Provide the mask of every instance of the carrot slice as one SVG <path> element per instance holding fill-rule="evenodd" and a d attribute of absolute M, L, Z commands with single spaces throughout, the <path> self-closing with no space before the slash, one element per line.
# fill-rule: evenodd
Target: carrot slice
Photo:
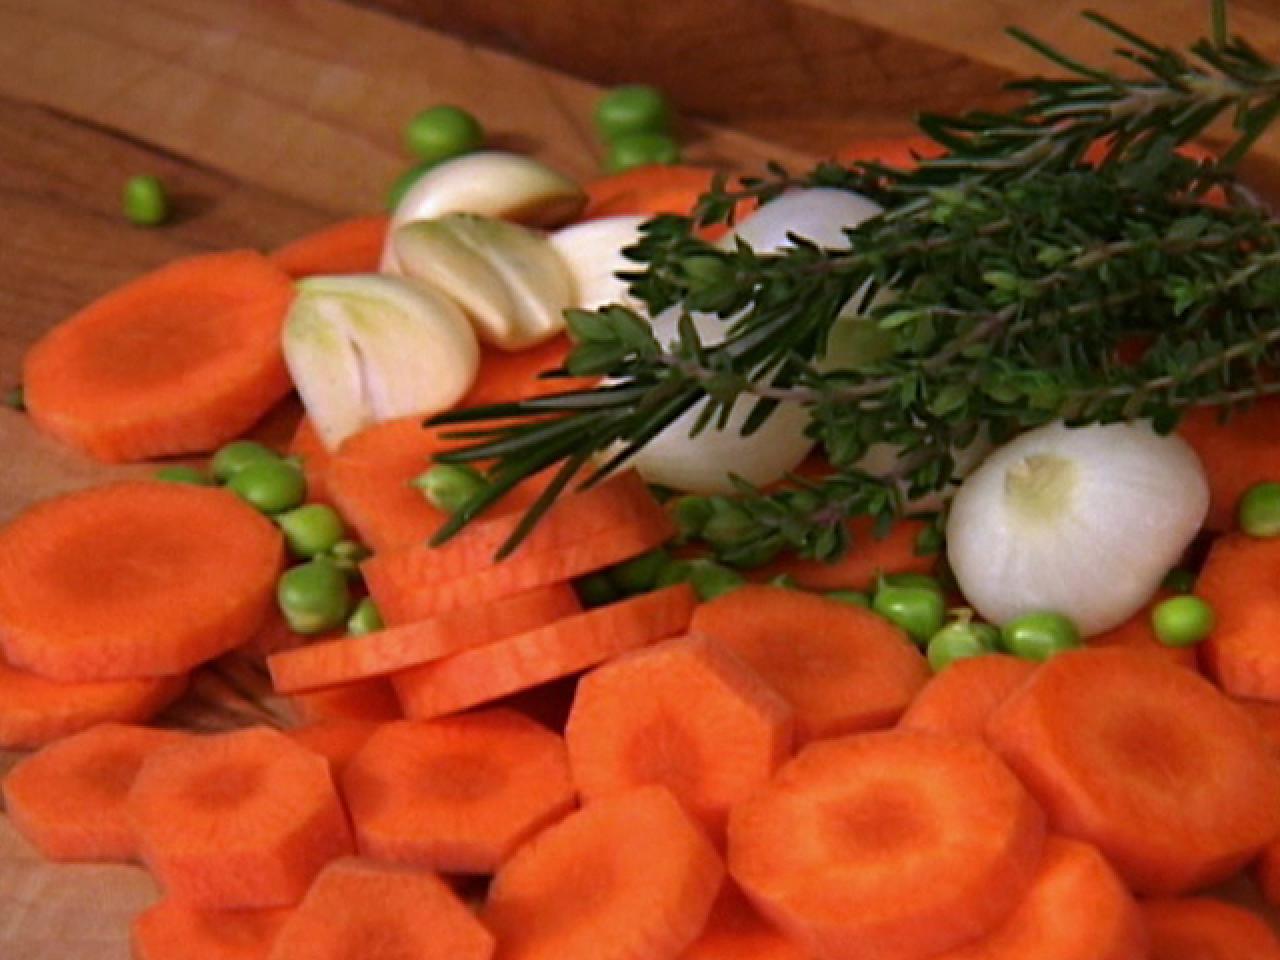
<path fill-rule="evenodd" d="M 267 615 L 283 553 L 280 534 L 269 521 L 226 490 L 136 480 L 77 492 L 36 504 L 0 531 L 0 643 L 12 665 L 64 682 L 91 681 L 179 674 L 248 640 Z"/>
<path fill-rule="evenodd" d="M 1236 510 L 1240 499 L 1249 488 L 1262 481 L 1280 481 L 1280 398 L 1267 398 L 1232 412 L 1228 420 L 1220 422 L 1221 411 L 1215 408 L 1193 408 L 1183 418 L 1177 431 L 1198 454 L 1209 484 L 1211 503 L 1205 525 L 1211 530 L 1226 531 L 1236 528 Z"/>
<path fill-rule="evenodd" d="M 267 960 L 273 945 L 285 923 L 293 913 L 292 909 L 240 910 L 207 911 L 195 909 L 171 898 L 166 898 L 136 917 L 132 926 L 132 948 L 136 960 L 184 960 L 197 957 L 201 960 Z"/>
<path fill-rule="evenodd" d="M 907 134 L 899 136 L 860 138 L 842 146 L 835 153 L 836 161 L 848 164 L 856 162 L 873 162 L 894 168 L 910 170 L 916 168 L 920 158 L 937 158 L 946 152 L 943 146 L 930 138 L 920 134 Z"/>
<path fill-rule="evenodd" d="M 361 720 L 381 723 L 401 719 L 404 715 L 391 681 L 386 678 L 374 678 L 307 693 L 296 694 L 289 698 L 294 710 L 301 722 L 313 723 L 331 720 Z"/>
<path fill-rule="evenodd" d="M 593 803 L 540 834 L 518 851 L 497 873 L 481 917 L 496 937 L 501 960 L 626 960 L 675 958 L 694 941 L 705 924 L 723 881 L 724 866 L 710 842 L 665 788 L 650 786 Z"/>
<path fill-rule="evenodd" d="M 1196 585 L 1196 593 L 1213 607 L 1217 625 L 1201 647 L 1201 661 L 1209 675 L 1227 692 L 1238 697 L 1280 701 L 1280 647 L 1274 642 L 1280 627 L 1280 540 L 1254 539 L 1242 534 L 1222 536 L 1214 542 Z"/>
<path fill-rule="evenodd" d="M 396 674 L 392 680 L 407 717 L 426 719 L 446 715 L 589 669 L 624 652 L 685 632 L 695 605 L 695 596 L 689 586 L 682 584 L 595 609 L 522 634 Z"/>
<path fill-rule="evenodd" d="M 1148 960 L 1148 936 L 1141 911 L 1127 888 L 1097 849 L 1087 844 L 1052 836 L 1047 839 L 1041 864 L 1022 902 L 994 932 L 974 943 L 940 955 L 935 960 L 1093 960 Z"/>
<path fill-rule="evenodd" d="M 706 926 L 700 936 L 686 952 L 680 955 L 679 960 L 810 960 L 809 955 L 797 944 L 787 939 L 759 915 L 733 881 L 725 881 Z"/>
<path fill-rule="evenodd" d="M 382 724 L 375 721 L 352 719 L 333 719 L 320 721 L 284 731 L 292 740 L 307 749 L 324 757 L 329 763 L 335 782 L 339 782 L 342 774 L 355 756 Z"/>
<path fill-rule="evenodd" d="M 346 770 L 341 783 L 361 853 L 378 860 L 427 867 L 446 873 L 491 874 L 526 840 L 573 809 L 576 798 L 563 739 L 523 715 L 507 710 L 493 710 L 431 721 L 403 721 L 387 725 L 374 735 Z"/>
<path fill-rule="evenodd" d="M 885 537 L 878 539 L 874 536 L 870 517 L 856 517 L 847 522 L 853 544 L 843 557 L 831 563 L 792 556 L 784 556 L 753 573 L 753 578 L 764 582 L 785 574 L 803 589 L 823 591 L 844 589 L 865 590 L 873 588 L 880 574 L 918 573 L 927 574 L 932 572 L 937 562 L 937 555 L 917 555 L 916 541 L 924 526 L 921 521 L 903 520 L 896 523 Z"/>
<path fill-rule="evenodd" d="M 280 344 L 281 323 L 294 294 L 290 277 L 261 255 L 247 250 L 182 259 L 129 283 L 99 299 L 49 332 L 29 350 L 23 366 L 26 406 L 36 425 L 68 444 L 104 461 L 121 462 L 166 455 L 209 451 L 244 432 L 290 390 Z"/>
<path fill-rule="evenodd" d="M 1153 608 L 1174 594 L 1162 590 L 1135 615 L 1120 625 L 1106 632 L 1087 638 L 1088 645 L 1094 647 L 1107 647 L 1118 646 L 1152 653 L 1163 657 L 1172 663 L 1192 669 L 1198 668 L 1198 655 L 1195 647 L 1172 647 L 1159 642 L 1151 620 Z"/>
<path fill-rule="evenodd" d="M 562 368 L 573 346 L 568 337 L 562 335 L 525 350 L 510 352 L 487 348 L 483 350 L 477 379 L 459 406 L 463 408 L 513 402 L 556 393 L 587 388 L 597 382 L 595 378 L 540 378 L 540 374 Z"/>
<path fill-rule="evenodd" d="M 1045 664 L 991 716 L 986 736 L 1042 803 L 1055 830 L 1097 845 L 1136 892 L 1155 895 L 1180 893 L 1222 880 L 1244 865 L 1280 832 L 1280 768 L 1251 719 L 1203 678 L 1158 657 L 1121 648 L 1067 652 Z"/>
<path fill-rule="evenodd" d="M 388 628 L 370 634 L 308 645 L 269 657 L 268 664 L 276 691 L 284 694 L 312 690 L 387 675 L 527 631 L 581 611 L 573 586 L 561 583 L 521 593 L 480 606 L 454 610 L 429 620 Z"/>
<path fill-rule="evenodd" d="M 830 960 L 924 960 L 990 933 L 1011 914 L 1038 868 L 1045 834 L 1044 815 L 1017 779 L 986 746 L 976 740 L 909 731 L 886 731 L 812 743 L 784 767 L 770 784 L 732 812 L 729 824 L 729 871 L 764 915 L 814 955 Z"/>
<path fill-rule="evenodd" d="M 798 742 L 890 726 L 898 719 L 931 675 L 926 661 L 901 630 L 870 611 L 799 591 L 767 586 L 743 587 L 697 608 L 690 630 L 718 641 L 743 660 L 794 707 Z"/>
<path fill-rule="evenodd" d="M 1280 758 L 1280 703 L 1249 700 L 1236 700 L 1237 704 L 1254 720 L 1268 745 Z"/>
<path fill-rule="evenodd" d="M 1280 960 L 1280 941 L 1270 926 L 1259 916 L 1244 908 L 1208 898 L 1185 898 L 1148 901 L 1141 906 L 1150 936 L 1150 960 Z"/>
<path fill-rule="evenodd" d="M 58 861 L 129 861 L 137 857 L 137 842 L 125 808 L 127 794 L 144 760 L 156 750 L 182 740 L 183 733 L 111 723 L 100 725 L 52 744 L 16 765 L 2 782 L 6 810 L 15 827 L 47 859 Z"/>
<path fill-rule="evenodd" d="M 1280 905 L 1280 840 L 1275 840 L 1264 849 L 1255 863 L 1253 869 L 1255 880 L 1264 900 L 1273 906 Z"/>
<path fill-rule="evenodd" d="M 307 497 L 310 502 L 332 503 L 332 498 L 328 491 L 327 482 L 327 469 L 332 456 L 323 443 L 310 418 L 304 416 L 300 420 L 288 446 L 288 453 L 301 461 L 307 486 Z"/>
<path fill-rule="evenodd" d="M 1038 663 L 1009 655 L 991 654 L 956 661 L 928 681 L 899 721 L 900 728 L 963 736 L 982 737 L 990 715 L 1036 671 Z"/>
<path fill-rule="evenodd" d="M 293 905 L 300 901 L 315 876 L 327 862 L 352 852 L 351 837 L 327 761 L 271 729 L 253 728 L 233 733 L 193 738 L 157 752 L 145 763 L 134 784 L 128 804 L 145 862 L 169 894 L 191 906 L 210 909 L 268 908 Z"/>
<path fill-rule="evenodd" d="M 589 200 L 580 219 L 585 220 L 624 215 L 691 214 L 701 196 L 711 188 L 716 172 L 710 168 L 682 165 L 647 165 L 594 179 L 584 186 Z"/>
<path fill-rule="evenodd" d="M 270 256 L 275 265 L 295 279 L 321 274 L 352 274 L 378 272 L 390 218 L 383 214 L 348 219 L 301 237 L 275 250 Z"/>
<path fill-rule="evenodd" d="M 580 681 L 565 733 L 576 784 L 587 802 L 649 784 L 665 785 L 716 836 L 723 836 L 729 809 L 763 785 L 792 751 L 792 708 L 748 666 L 714 642 L 701 638 L 682 638 L 637 651 L 598 668 Z"/>

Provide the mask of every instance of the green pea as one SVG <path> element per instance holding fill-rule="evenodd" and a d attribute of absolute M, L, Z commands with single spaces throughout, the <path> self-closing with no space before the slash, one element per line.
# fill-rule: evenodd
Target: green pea
<path fill-rule="evenodd" d="M 585 607 L 592 608 L 605 605 L 616 601 L 619 597 L 619 593 L 615 585 L 607 574 L 599 573 L 579 578 L 574 585 L 580 600 Z"/>
<path fill-rule="evenodd" d="M 824 596 L 828 599 L 845 604 L 869 609 L 873 603 L 867 593 L 849 589 L 827 591 Z"/>
<path fill-rule="evenodd" d="M 352 540 L 341 540 L 328 551 L 327 558 L 340 570 L 349 574 L 358 573 L 359 565 L 371 556 L 371 551 L 362 544 Z"/>
<path fill-rule="evenodd" d="M 993 653 L 997 648 L 999 634 L 991 625 L 966 622 L 955 622 L 944 627 L 930 639 L 927 649 L 927 657 L 934 672 L 940 672 L 956 660 Z"/>
<path fill-rule="evenodd" d="M 259 443 L 252 441 L 235 441 L 222 447 L 214 454 L 210 466 L 214 477 L 219 481 L 225 483 L 248 465 L 262 461 L 276 461 L 280 459 L 276 452 Z"/>
<path fill-rule="evenodd" d="M 945 591 L 941 583 L 937 578 L 925 574 L 911 573 L 898 573 L 884 576 L 883 582 L 894 586 L 917 587 L 934 590 L 945 595 Z"/>
<path fill-rule="evenodd" d="M 722 497 L 717 497 L 710 500 L 711 512 L 701 530 L 701 538 L 718 547 L 729 547 L 743 542 L 757 531 L 757 524 L 750 514 L 736 502 Z"/>
<path fill-rule="evenodd" d="M 1060 653 L 1080 646 L 1081 642 L 1078 629 L 1069 618 L 1055 612 L 1035 612 L 1020 616 L 1004 624 L 1001 629 L 1001 647 L 1011 653 L 1025 659 L 1045 661 Z"/>
<path fill-rule="evenodd" d="M 413 117 L 405 127 L 404 136 L 405 143 L 410 152 L 425 161 L 440 162 L 478 149 L 484 143 L 484 132 L 478 120 L 468 111 L 454 105 L 438 105 L 422 111 Z"/>
<path fill-rule="evenodd" d="M 375 603 L 372 598 L 366 597 L 358 602 L 348 618 L 346 626 L 347 633 L 353 636 L 361 636 L 382 630 L 385 624 Z"/>
<path fill-rule="evenodd" d="M 412 481 L 424 494 L 430 503 L 438 509 L 450 514 L 455 513 L 466 505 L 471 498 L 488 488 L 488 482 L 480 472 L 468 465 L 436 464 Z"/>
<path fill-rule="evenodd" d="M 912 585 L 902 586 L 885 582 L 877 589 L 872 602 L 872 609 L 904 630 L 917 643 L 923 645 L 942 628 L 946 617 L 946 605 L 944 597 L 936 588 Z"/>
<path fill-rule="evenodd" d="M 747 581 L 739 573 L 714 561 L 702 559 L 691 562 L 690 567 L 689 581 L 702 601 L 709 601 L 728 593 L 744 585 Z"/>
<path fill-rule="evenodd" d="M 633 595 L 651 590 L 655 585 L 659 574 L 671 561 L 671 557 L 667 550 L 658 548 L 617 566 L 610 571 L 609 578 L 616 589 L 623 595 Z"/>
<path fill-rule="evenodd" d="M 1206 638 L 1214 628 L 1216 621 L 1214 610 L 1207 602 L 1197 596 L 1185 595 L 1168 599 L 1156 605 L 1151 614 L 1152 625 L 1158 639 L 1162 644 L 1172 647 L 1187 647 L 1197 644 Z"/>
<path fill-rule="evenodd" d="M 205 486 L 212 486 L 212 481 L 205 473 L 198 469 L 190 466 L 175 465 L 158 469 L 153 475 L 155 480 L 170 483 Z"/>
<path fill-rule="evenodd" d="M 126 218 L 135 225 L 144 226 L 154 226 L 162 224 L 169 218 L 170 210 L 169 200 L 164 185 L 156 176 L 140 175 L 131 178 L 126 182 L 123 192 L 123 208 Z"/>
<path fill-rule="evenodd" d="M 1194 589 L 1196 581 L 1195 573 L 1184 568 L 1173 568 L 1166 575 L 1162 583 L 1163 589 L 1177 593 L 1189 593 Z"/>
<path fill-rule="evenodd" d="M 3 399 L 3 405 L 17 412 L 23 412 L 26 410 L 25 393 L 24 387 L 20 385 L 12 388 L 5 393 Z"/>
<path fill-rule="evenodd" d="M 617 87 L 602 96 L 596 105 L 594 119 L 599 134 L 606 143 L 630 134 L 669 132 L 671 124 L 672 113 L 668 100 L 660 90 L 652 86 L 636 84 Z"/>
<path fill-rule="evenodd" d="M 604 165 L 607 172 L 616 173 L 639 167 L 651 165 L 669 165 L 679 163 L 681 158 L 680 147 L 670 136 L 660 133 L 636 133 L 619 137 L 612 141 L 605 158 Z"/>
<path fill-rule="evenodd" d="M 394 180 L 388 190 L 385 202 L 388 210 L 393 211 L 399 206 L 405 195 L 418 181 L 425 174 L 438 164 L 428 161 L 421 161 L 408 168 Z"/>
<path fill-rule="evenodd" d="M 279 459 L 252 462 L 234 474 L 227 483 L 228 488 L 264 514 L 275 514 L 298 507 L 306 497 L 306 483 L 302 471 L 294 465 Z"/>
<path fill-rule="evenodd" d="M 351 598 L 346 576 L 329 559 L 317 558 L 287 570 L 280 578 L 277 585 L 277 600 L 279 607 L 291 629 L 307 636 L 342 627 L 351 607 Z"/>
<path fill-rule="evenodd" d="M 1238 518 L 1240 528 L 1248 535 L 1257 538 L 1269 538 L 1280 536 L 1280 483 L 1272 482 L 1263 482 L 1252 487 L 1244 495 L 1239 503 Z"/>
<path fill-rule="evenodd" d="M 698 496 L 682 496 L 675 500 L 670 508 L 672 517 L 678 532 L 678 536 L 681 541 L 687 541 L 701 535 L 714 512 L 711 499 Z"/>
<path fill-rule="evenodd" d="M 295 555 L 302 558 L 311 558 L 329 551 L 342 539 L 346 531 L 342 519 L 333 508 L 322 504 L 307 504 L 279 515 L 276 519 L 284 534 L 286 542 Z"/>

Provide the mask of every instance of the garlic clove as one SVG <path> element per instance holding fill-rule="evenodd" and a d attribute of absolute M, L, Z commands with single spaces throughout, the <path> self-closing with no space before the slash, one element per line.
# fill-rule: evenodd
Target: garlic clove
<path fill-rule="evenodd" d="M 628 293 L 628 283 L 618 277 L 619 272 L 636 271 L 640 265 L 623 256 L 622 251 L 638 242 L 641 237 L 640 228 L 647 218 L 640 216 L 617 216 L 593 220 L 565 227 L 551 234 L 550 241 L 567 268 L 574 290 L 573 305 L 582 309 L 593 310 L 611 304 L 636 305 Z"/>
<path fill-rule="evenodd" d="M 564 310 L 571 306 L 573 291 L 569 274 L 545 234 L 515 224 L 470 214 L 454 214 L 436 219 L 407 224 L 396 231 L 392 242 L 405 276 L 435 287 L 462 305 L 482 342 L 504 350 L 521 350 L 547 340 L 565 329 Z"/>
<path fill-rule="evenodd" d="M 334 450 L 345 438 L 374 423 L 416 414 L 430 414 L 449 409 L 465 395 L 479 372 L 479 345 L 464 315 L 453 302 L 435 292 L 397 278 L 376 275 L 316 276 L 297 283 L 298 293 L 284 324 L 283 343 L 285 359 L 308 414 L 327 449 Z"/>

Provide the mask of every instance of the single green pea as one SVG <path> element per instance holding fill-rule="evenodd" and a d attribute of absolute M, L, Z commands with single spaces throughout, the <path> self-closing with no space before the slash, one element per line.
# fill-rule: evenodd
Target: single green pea
<path fill-rule="evenodd" d="M 452 514 L 463 508 L 471 498 L 488 488 L 488 481 L 479 471 L 467 465 L 436 464 L 413 480 L 412 484 L 420 489 L 432 505 L 446 513 Z"/>
<path fill-rule="evenodd" d="M 3 399 L 3 405 L 17 412 L 23 412 L 26 410 L 25 393 L 24 387 L 20 385 L 12 388 L 5 393 Z"/>
<path fill-rule="evenodd" d="M 826 591 L 824 596 L 828 599 L 849 605 L 870 609 L 872 605 L 870 596 L 866 593 L 849 589 Z"/>
<path fill-rule="evenodd" d="M 170 210 L 169 198 L 163 183 L 157 177 L 148 175 L 138 175 L 130 178 L 125 184 L 123 192 L 123 208 L 126 218 L 135 225 L 144 226 L 156 226 L 162 224 L 169 218 Z"/>
<path fill-rule="evenodd" d="M 757 523 L 746 510 L 734 501 L 723 497 L 717 497 L 710 500 L 711 512 L 701 530 L 701 538 L 718 547 L 727 547 L 741 543 L 757 531 Z"/>
<path fill-rule="evenodd" d="M 689 582 L 702 601 L 709 601 L 728 593 L 746 584 L 745 578 L 735 571 L 714 561 L 703 559 L 690 562 Z"/>
<path fill-rule="evenodd" d="M 687 541 L 701 535 L 705 527 L 710 520 L 714 511 L 711 500 L 705 497 L 686 495 L 674 500 L 670 508 L 672 518 L 677 528 L 679 540 Z"/>
<path fill-rule="evenodd" d="M 346 575 L 326 558 L 317 558 L 287 570 L 280 578 L 277 585 L 277 603 L 292 631 L 306 635 L 311 635 L 338 628 L 344 624 L 351 607 L 351 598 Z"/>
<path fill-rule="evenodd" d="M 989 625 L 969 622 L 953 622 L 933 635 L 928 644 L 927 657 L 934 672 L 940 672 L 956 660 L 988 654 L 997 651 L 999 632 Z"/>
<path fill-rule="evenodd" d="M 409 151 L 425 161 L 438 162 L 471 152 L 479 148 L 484 143 L 484 131 L 477 119 L 471 113 L 457 106 L 444 104 L 426 109 L 414 116 L 405 127 L 404 140 Z"/>
<path fill-rule="evenodd" d="M 673 113 L 666 97 L 658 88 L 649 85 L 635 84 L 616 87 L 601 97 L 594 110 L 594 121 L 601 139 L 609 143 L 620 137 L 633 134 L 669 132 Z"/>
<path fill-rule="evenodd" d="M 348 634 L 355 636 L 361 636 L 382 630 L 385 625 L 378 608 L 372 598 L 366 597 L 358 602 L 348 618 L 346 626 Z"/>
<path fill-rule="evenodd" d="M 308 559 L 330 551 L 345 536 L 346 530 L 342 519 L 333 508 L 323 504 L 306 504 L 279 515 L 276 519 L 284 534 L 286 542 L 294 554 L 301 558 Z"/>
<path fill-rule="evenodd" d="M 583 577 L 577 580 L 574 585 L 581 603 L 588 608 L 599 607 L 613 602 L 619 599 L 619 591 L 608 575 L 604 573 L 598 573 Z"/>
<path fill-rule="evenodd" d="M 904 630 L 917 643 L 923 645 L 944 626 L 946 615 L 946 603 L 941 593 L 936 588 L 910 585 L 904 586 L 883 582 L 876 591 L 872 603 L 872 609 Z"/>
<path fill-rule="evenodd" d="M 295 508 L 303 502 L 306 496 L 306 482 L 302 471 L 295 466 L 280 459 L 252 462 L 234 474 L 227 483 L 227 487 L 264 514 L 275 514 Z"/>
<path fill-rule="evenodd" d="M 175 465 L 157 469 L 153 476 L 157 481 L 190 485 L 207 486 L 212 485 L 212 479 L 202 471 L 194 467 L 179 465 Z"/>
<path fill-rule="evenodd" d="M 1163 589 L 1180 594 L 1190 592 L 1194 589 L 1196 581 L 1195 573 L 1184 568 L 1173 568 L 1166 575 L 1162 583 Z"/>
<path fill-rule="evenodd" d="M 1248 535 L 1257 538 L 1269 538 L 1280 536 L 1280 482 L 1263 482 L 1252 487 L 1245 493 L 1240 502 L 1238 512 L 1239 527 Z"/>
<path fill-rule="evenodd" d="M 1045 661 L 1062 652 L 1082 646 L 1078 629 L 1069 618 L 1055 612 L 1035 612 L 1020 616 L 1004 624 L 1000 632 L 1000 644 L 1003 649 L 1019 657 L 1039 661 Z"/>
<path fill-rule="evenodd" d="M 424 175 L 438 164 L 431 161 L 420 161 L 402 172 L 392 183 L 388 190 L 385 203 L 388 210 L 393 211 L 399 206 L 405 195 L 418 181 Z"/>
<path fill-rule="evenodd" d="M 650 590 L 655 586 L 659 573 L 672 561 L 669 552 L 663 548 L 658 548 L 615 567 L 609 572 L 609 578 L 617 591 L 623 595 L 636 595 Z"/>
<path fill-rule="evenodd" d="M 331 562 L 340 570 L 349 574 L 357 574 L 359 570 L 359 565 L 371 556 L 371 551 L 361 543 L 351 540 L 341 540 L 330 549 L 327 554 L 327 559 Z"/>
<path fill-rule="evenodd" d="M 262 461 L 276 461 L 280 459 L 276 452 L 259 443 L 252 441 L 235 441 L 225 445 L 215 452 L 210 465 L 213 476 L 220 482 L 226 483 L 237 473 L 250 464 Z"/>
<path fill-rule="evenodd" d="M 681 154 L 679 146 L 670 136 L 660 133 L 636 133 L 618 137 L 611 142 L 604 161 L 605 169 L 611 173 L 618 173 L 639 167 L 651 165 L 672 165 L 680 162 Z"/>
<path fill-rule="evenodd" d="M 1158 639 L 1162 644 L 1172 647 L 1188 647 L 1199 643 L 1209 635 L 1215 626 L 1216 618 L 1213 608 L 1201 598 L 1189 594 L 1168 599 L 1156 605 L 1151 613 L 1151 623 Z"/>
<path fill-rule="evenodd" d="M 769 581 L 769 585 L 779 588 L 789 590 L 799 590 L 803 589 L 792 575 L 784 573 L 773 578 Z"/>

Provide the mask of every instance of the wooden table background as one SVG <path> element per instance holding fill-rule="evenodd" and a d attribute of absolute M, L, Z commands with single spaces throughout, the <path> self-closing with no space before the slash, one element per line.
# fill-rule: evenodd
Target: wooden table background
<path fill-rule="evenodd" d="M 1096 7 L 1160 40 L 1181 44 L 1203 32 L 1208 0 L 703 0 L 640 3 L 633 0 L 216 0 L 0 0 L 0 387 L 16 383 L 25 346 L 69 312 L 126 278 L 180 255 L 238 246 L 268 248 L 344 215 L 378 209 L 388 184 L 408 162 L 399 144 L 400 127 L 418 108 L 442 101 L 460 103 L 479 115 L 497 144 L 531 152 L 573 175 L 589 177 L 601 152 L 589 125 L 598 85 L 639 80 L 661 84 L 685 111 L 687 154 L 693 160 L 757 170 L 768 157 L 800 166 L 854 137 L 905 132 L 913 111 L 1001 103 L 1000 83 L 1041 66 L 1032 55 L 999 32 L 1016 22 L 1080 55 L 1101 56 L 1111 44 L 1075 16 L 1084 6 Z M 129 867 L 52 867 L 36 860 L 0 818 L 0 956 L 7 960 L 120 960 L 127 957 L 127 920 L 156 894 L 142 870 Z M 22 417 L 0 413 L 0 520 L 39 497 L 116 475 L 33 436 Z M 121 183 L 139 171 L 161 175 L 177 195 L 179 217 L 164 230 L 133 229 L 119 214 Z M 1232 0 L 1233 27 L 1265 52 L 1280 57 L 1280 1 Z M 1280 134 L 1261 143 L 1253 176 L 1280 184 Z"/>

